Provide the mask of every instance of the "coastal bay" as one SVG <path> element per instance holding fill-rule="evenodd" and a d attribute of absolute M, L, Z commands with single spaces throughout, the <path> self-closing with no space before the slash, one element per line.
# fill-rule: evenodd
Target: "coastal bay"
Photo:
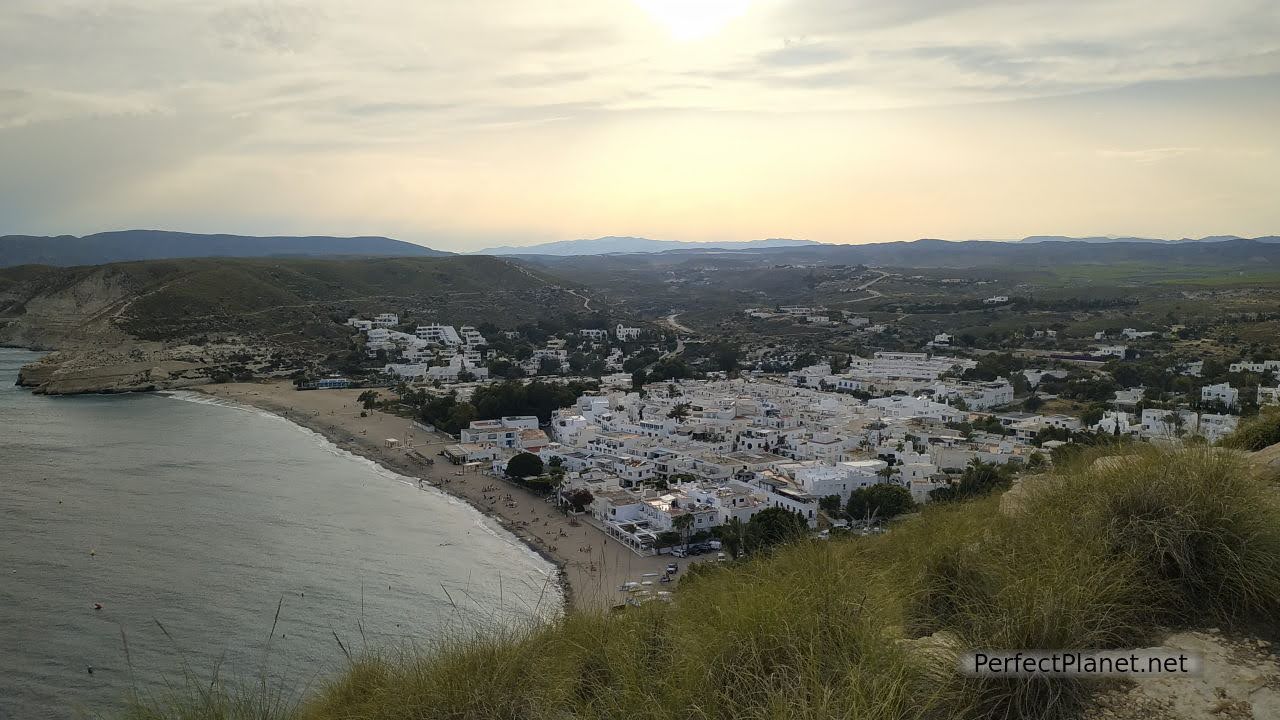
<path fill-rule="evenodd" d="M 45 720 L 111 716 L 131 694 L 157 699 L 193 680 L 206 686 L 216 677 L 231 687 L 265 680 L 286 697 L 299 697 L 345 668 L 344 651 L 415 651 L 447 639 L 555 617 L 563 608 L 555 568 L 490 519 L 459 500 L 344 450 L 308 429 L 243 404 L 220 402 L 190 392 L 46 397 L 12 385 L 18 367 L 39 357 L 30 351 L 0 349 L 0 541 L 0 717 Z"/>
<path fill-rule="evenodd" d="M 348 389 L 297 391 L 291 382 L 235 383 L 205 385 L 196 389 L 199 393 L 274 413 L 325 436 L 338 447 L 371 460 L 404 475 L 418 479 L 468 503 L 502 523 L 504 527 L 560 568 L 568 602 L 581 609 L 602 609 L 623 603 L 626 595 L 617 590 L 624 582 L 638 580 L 646 573 L 660 573 L 669 561 L 667 556 L 640 557 L 587 520 L 568 517 L 535 494 L 482 472 L 466 471 L 445 462 L 436 453 L 454 441 L 441 434 L 426 432 L 405 418 L 373 410 L 361 418 L 362 407 L 357 398 L 361 391 Z M 418 455 L 438 461 L 427 466 L 415 459 Z M 396 439 L 400 447 L 386 448 L 386 439 Z"/>

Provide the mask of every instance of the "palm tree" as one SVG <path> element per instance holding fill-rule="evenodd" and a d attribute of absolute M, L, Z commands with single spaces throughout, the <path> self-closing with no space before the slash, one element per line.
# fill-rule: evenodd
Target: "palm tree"
<path fill-rule="evenodd" d="M 737 558 L 744 547 L 747 533 L 747 526 L 736 517 L 723 524 L 717 529 L 717 533 L 724 547 L 733 558 Z"/>
<path fill-rule="evenodd" d="M 674 529 L 680 532 L 684 548 L 687 552 L 688 544 L 689 531 L 694 523 L 694 519 L 693 515 L 689 513 L 685 513 L 673 519 L 672 523 Z"/>
<path fill-rule="evenodd" d="M 888 466 L 876 472 L 876 474 L 884 478 L 887 482 L 891 480 L 894 475 L 898 473 L 898 470 L 892 466 Z"/>

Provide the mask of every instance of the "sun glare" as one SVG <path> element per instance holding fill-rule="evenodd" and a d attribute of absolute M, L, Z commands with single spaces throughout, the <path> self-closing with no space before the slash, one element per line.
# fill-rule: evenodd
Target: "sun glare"
<path fill-rule="evenodd" d="M 637 4 L 666 29 L 675 40 L 690 41 L 704 39 L 721 31 L 732 21 L 746 12 L 753 0 L 633 0 Z"/>

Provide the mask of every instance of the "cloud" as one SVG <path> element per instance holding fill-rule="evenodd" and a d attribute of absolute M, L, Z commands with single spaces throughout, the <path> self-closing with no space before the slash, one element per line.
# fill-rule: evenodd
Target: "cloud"
<path fill-rule="evenodd" d="M 764 52 L 758 56 L 759 62 L 767 66 L 776 66 L 785 67 L 819 65 L 832 63 L 847 59 L 849 55 L 848 51 L 837 48 L 829 44 L 787 41 L 781 48 Z"/>
<path fill-rule="evenodd" d="M 1034 133 L 1070 156 L 1141 167 L 1176 157 L 1182 148 L 1209 168 L 1240 168 L 1224 155 L 1236 144 L 1272 152 L 1275 132 L 1234 125 L 1274 115 L 1266 93 L 1211 95 L 1237 79 L 1280 76 L 1280 4 L 1270 0 L 1169 0 L 1153 11 L 1149 0 L 915 0 L 758 0 L 719 33 L 695 42 L 677 42 L 632 0 L 568 0 L 551 5 L 523 0 L 304 0 L 7 0 L 0 16 L 0 160 L 24 163 L 24 172 L 0 179 L 0 216 L 31 230 L 63 231 L 62 223 L 147 225 L 153 216 L 231 217 L 251 203 L 236 186 L 280 196 L 279 206 L 315 214 L 323 226 L 419 228 L 423 234 L 498 234 L 490 191 L 516 195 L 531 187 L 544 194 L 517 209 L 509 224 L 546 237 L 580 206 L 625 207 L 626 198 L 598 199 L 619 186 L 663 209 L 665 175 L 737 178 L 748 157 L 770 144 L 789 149 L 750 169 L 847 187 L 847 177 L 825 167 L 831 149 L 878 137 L 864 149 L 879 165 L 850 156 L 858 172 L 894 172 L 912 152 L 873 113 L 950 137 L 948 126 L 932 124 L 932 113 L 948 117 L 993 107 L 978 127 L 993 154 Z M 1179 96 L 1178 111 L 1204 113 L 1200 126 L 1137 116 L 1126 126 L 1089 123 L 1090 115 L 1140 101 L 1155 86 L 1163 96 Z M 709 158 L 723 167 L 692 167 L 684 160 L 729 137 L 744 145 Z M 647 166 L 650 157 L 668 158 L 648 171 L 657 189 L 634 182 L 627 164 Z M 383 190 L 348 206 L 330 199 L 354 196 L 358 184 Z M 1238 144 L 1208 137 L 1226 125 L 1243 134 Z M 637 210 L 603 232 L 632 233 Z M 815 131 L 811 118 L 840 118 Z M 802 202 L 780 188 L 779 203 Z M 397 178 L 386 188 L 368 176 Z M 71 198 L 60 206 L 40 198 Z"/>
<path fill-rule="evenodd" d="M 1201 148 L 1187 147 L 1167 147 L 1163 148 L 1128 149 L 1124 150 L 1112 149 L 1099 150 L 1098 155 L 1107 159 L 1114 159 L 1146 164 L 1181 157 L 1193 153 L 1201 152 Z"/>

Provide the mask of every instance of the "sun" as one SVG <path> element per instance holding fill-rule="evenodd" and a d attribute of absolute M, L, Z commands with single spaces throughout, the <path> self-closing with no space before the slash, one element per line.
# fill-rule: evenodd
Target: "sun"
<path fill-rule="evenodd" d="M 657 22 L 666 28 L 673 38 L 680 41 L 691 41 L 705 39 L 723 30 L 728 24 L 748 10 L 753 0 L 632 0 Z"/>

